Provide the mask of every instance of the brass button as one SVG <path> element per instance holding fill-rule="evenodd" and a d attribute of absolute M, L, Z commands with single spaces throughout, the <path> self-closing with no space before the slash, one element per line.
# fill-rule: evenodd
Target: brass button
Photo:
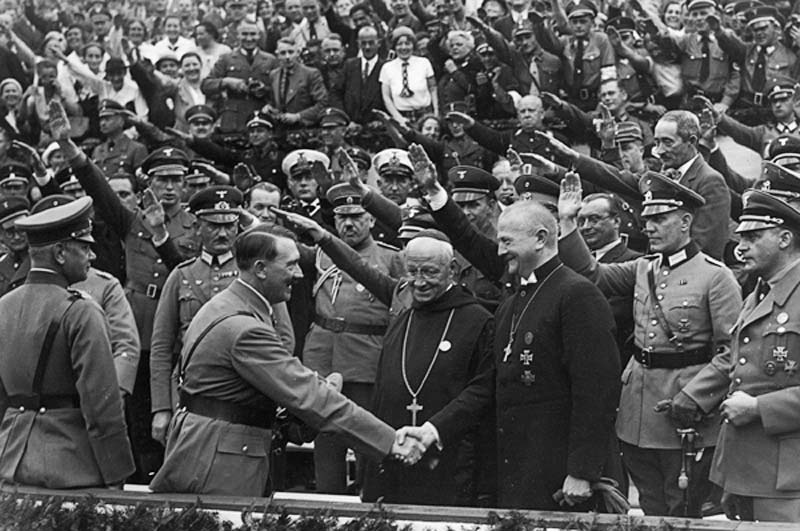
<path fill-rule="evenodd" d="M 156 259 L 156 263 L 159 264 L 163 263 L 162 262 L 162 260 L 163 259 L 160 258 Z"/>
<path fill-rule="evenodd" d="M 742 383 L 742 379 L 737 377 L 734 381 L 734 383 L 738 385 Z"/>
<path fill-rule="evenodd" d="M 154 278 L 158 278 L 159 277 L 159 273 L 158 272 L 154 272 L 153 276 Z"/>
<path fill-rule="evenodd" d="M 40 415 L 41 414 L 44 414 L 46 412 L 46 408 L 45 407 L 41 407 L 39 410 Z"/>
<path fill-rule="evenodd" d="M 669 271 L 667 270 L 665 270 L 661 273 L 665 276 L 667 276 L 669 273 Z"/>
<path fill-rule="evenodd" d="M 650 332 L 648 335 L 649 338 L 653 338 L 655 337 L 655 333 L 654 332 Z"/>
<path fill-rule="evenodd" d="M 242 451 L 246 453 L 248 451 L 248 447 L 249 446 L 245 445 L 242 447 Z"/>
<path fill-rule="evenodd" d="M 750 338 L 748 337 L 744 337 L 742 340 L 742 341 L 744 344 L 748 344 L 750 342 Z"/>
<path fill-rule="evenodd" d="M 24 412 L 25 410 L 24 406 L 20 406 L 19 409 L 20 412 Z"/>
<path fill-rule="evenodd" d="M 660 289 L 661 288 L 663 289 L 667 287 L 667 284 L 665 283 L 661 283 L 660 285 Z"/>
<path fill-rule="evenodd" d="M 739 359 L 739 364 L 741 365 L 745 365 L 747 360 L 745 360 L 747 359 L 743 357 Z"/>
<path fill-rule="evenodd" d="M 657 319 L 653 319 L 651 322 L 652 325 L 657 325 L 658 323 Z"/>

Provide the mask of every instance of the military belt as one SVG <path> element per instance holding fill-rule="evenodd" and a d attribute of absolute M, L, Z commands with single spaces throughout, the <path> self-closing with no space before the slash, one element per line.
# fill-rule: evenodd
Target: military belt
<path fill-rule="evenodd" d="M 180 408 L 192 413 L 202 416 L 232 423 L 270 430 L 275 416 L 275 411 L 264 410 L 241 404 L 221 400 L 201 395 L 194 395 L 181 391 L 179 400 Z"/>
<path fill-rule="evenodd" d="M 712 359 L 713 355 L 710 346 L 705 346 L 697 349 L 671 352 L 654 352 L 648 349 L 637 350 L 634 354 L 634 359 L 647 369 L 655 369 L 659 368 L 674 369 L 682 368 L 707 363 Z"/>
<path fill-rule="evenodd" d="M 318 315 L 315 319 L 315 323 L 325 329 L 333 332 L 340 333 L 345 332 L 363 335 L 384 335 L 387 329 L 387 325 L 370 325 L 350 323 L 341 318 L 328 318 Z"/>
<path fill-rule="evenodd" d="M 23 412 L 25 409 L 34 410 L 43 408 L 48 409 L 75 409 L 80 407 L 80 397 L 77 395 L 14 395 L 8 397 L 8 407 L 19 409 Z"/>
<path fill-rule="evenodd" d="M 160 295 L 161 291 L 161 287 L 154 283 L 145 284 L 134 280 L 129 280 L 127 283 L 127 287 L 133 291 L 139 293 L 143 294 L 149 298 L 154 299 L 158 299 Z"/>

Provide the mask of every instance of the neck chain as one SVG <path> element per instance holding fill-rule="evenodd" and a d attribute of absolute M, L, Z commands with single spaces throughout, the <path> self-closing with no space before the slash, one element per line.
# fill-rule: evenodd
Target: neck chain
<path fill-rule="evenodd" d="M 563 264 L 560 264 L 547 275 L 542 282 L 537 284 L 535 290 L 523 308 L 519 315 L 515 314 L 512 316 L 511 325 L 509 332 L 509 339 L 504 351 L 503 362 L 507 362 L 512 352 L 512 345 L 519 327 L 522 319 L 533 301 L 544 284 L 551 278 L 554 273 L 563 267 Z"/>
<path fill-rule="evenodd" d="M 405 408 L 411 412 L 412 420 L 412 426 L 416 426 L 417 417 L 417 413 L 423 409 L 423 406 L 419 404 L 417 398 L 431 373 L 441 351 L 451 324 L 455 309 L 454 307 L 450 312 L 445 327 L 432 360 L 427 369 L 418 388 L 414 391 L 409 382 L 406 365 L 407 351 L 407 343 L 414 312 L 413 308 L 410 312 L 408 321 L 406 326 L 401 353 L 401 370 L 403 379 L 405 386 L 412 398 L 412 402 Z M 449 350 L 449 346 L 443 350 Z"/>

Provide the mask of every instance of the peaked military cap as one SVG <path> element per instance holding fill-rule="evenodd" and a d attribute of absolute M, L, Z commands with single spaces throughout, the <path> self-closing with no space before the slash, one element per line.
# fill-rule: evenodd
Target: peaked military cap
<path fill-rule="evenodd" d="M 274 129 L 273 123 L 262 113 L 256 111 L 253 115 L 248 121 L 246 125 L 248 129 L 258 127 L 265 127 L 270 129 Z"/>
<path fill-rule="evenodd" d="M 196 184 L 211 183 L 211 176 L 207 174 L 202 164 L 208 164 L 213 165 L 213 162 L 202 159 L 194 159 L 190 161 L 187 175 L 185 177 L 186 182 Z"/>
<path fill-rule="evenodd" d="M 588 16 L 592 18 L 596 16 L 598 11 L 596 5 L 590 0 L 575 0 L 566 7 L 566 11 L 568 19 Z"/>
<path fill-rule="evenodd" d="M 409 209 L 404 217 L 401 225 L 398 231 L 398 239 L 404 240 L 408 240 L 421 231 L 428 229 L 437 229 L 438 226 L 431 214 L 422 208 Z"/>
<path fill-rule="evenodd" d="M 468 113 L 468 106 L 467 102 L 463 101 L 454 101 L 448 103 L 444 105 L 442 112 L 443 116 L 450 112 L 455 112 Z"/>
<path fill-rule="evenodd" d="M 794 171 L 769 161 L 764 161 L 762 164 L 762 173 L 760 178 L 753 186 L 754 189 L 763 191 L 779 197 L 789 202 L 800 200 L 800 172 Z"/>
<path fill-rule="evenodd" d="M 344 182 L 333 186 L 326 192 L 326 197 L 333 207 L 334 214 L 345 215 L 359 215 L 366 212 L 362 205 L 361 196 L 360 191 L 349 184 Z"/>
<path fill-rule="evenodd" d="M 530 174 L 522 174 L 514 181 L 514 187 L 517 194 L 521 200 L 532 200 L 545 201 L 553 203 L 557 203 L 560 190 L 558 185 L 551 181 L 541 176 Z"/>
<path fill-rule="evenodd" d="M 765 159 L 780 165 L 796 164 L 800 164 L 800 136 L 789 134 L 782 134 L 772 140 L 767 146 Z"/>
<path fill-rule="evenodd" d="M 330 166 L 330 159 L 323 153 L 319 151 L 308 149 L 299 149 L 291 152 L 285 156 L 282 165 L 282 170 L 289 178 L 310 172 L 315 164 L 322 165 L 326 171 Z"/>
<path fill-rule="evenodd" d="M 747 26 L 750 26 L 762 22 L 772 22 L 781 27 L 783 26 L 784 22 L 783 18 L 775 7 L 766 5 L 760 5 L 746 12 Z"/>
<path fill-rule="evenodd" d="M 480 55 L 486 52 L 494 53 L 492 48 L 487 42 L 483 41 L 476 45 L 475 51 Z"/>
<path fill-rule="evenodd" d="M 525 19 L 516 25 L 515 25 L 512 31 L 512 37 L 523 35 L 532 35 L 534 31 L 533 23 L 529 19 Z"/>
<path fill-rule="evenodd" d="M 371 158 L 369 154 L 363 149 L 357 146 L 346 147 L 345 150 L 350 157 L 361 169 L 366 170 L 370 169 L 371 165 Z"/>
<path fill-rule="evenodd" d="M 692 0 L 688 2 L 687 7 L 689 11 L 697 9 L 706 8 L 717 8 L 718 6 L 715 0 Z"/>
<path fill-rule="evenodd" d="M 340 109 L 333 107 L 329 107 L 322 110 L 320 115 L 319 126 L 323 128 L 326 127 L 332 127 L 345 126 L 350 123 L 350 119 L 346 112 Z"/>
<path fill-rule="evenodd" d="M 486 171 L 476 167 L 464 165 L 460 165 L 452 167 L 448 172 L 448 178 L 452 186 L 451 193 L 453 201 L 458 202 L 467 202 L 479 199 L 490 194 L 499 188 L 500 184 L 499 180 Z"/>
<path fill-rule="evenodd" d="M 82 187 L 80 183 L 77 179 L 71 166 L 68 166 L 58 171 L 54 176 L 55 179 L 62 191 L 66 192 L 78 190 L 82 190 Z"/>
<path fill-rule="evenodd" d="M 772 80 L 768 86 L 766 92 L 767 98 L 771 100 L 783 99 L 788 98 L 793 96 L 795 92 L 795 88 L 798 84 L 796 80 L 785 76 Z"/>
<path fill-rule="evenodd" d="M 743 0 L 733 3 L 732 12 L 738 17 L 746 17 L 747 13 L 751 10 L 764 5 L 761 1 L 757 0 Z"/>
<path fill-rule="evenodd" d="M 641 127 L 638 123 L 627 121 L 625 122 L 621 122 L 616 125 L 615 136 L 615 142 L 618 144 L 635 141 L 643 141 L 643 135 Z"/>
<path fill-rule="evenodd" d="M 373 157 L 372 162 L 373 166 L 381 176 L 390 175 L 396 175 L 411 178 L 413 175 L 413 166 L 407 151 L 395 148 L 389 148 L 379 152 Z"/>
<path fill-rule="evenodd" d="M 223 186 L 212 186 L 197 192 L 191 196 L 188 203 L 189 209 L 199 218 L 212 223 L 232 223 L 238 221 L 239 217 L 239 209 L 242 207 L 244 200 L 242 192 L 233 186 L 221 185 Z"/>
<path fill-rule="evenodd" d="M 641 216 L 651 216 L 681 209 L 692 212 L 705 204 L 705 199 L 694 191 L 665 175 L 649 171 L 641 178 L 640 184 L 644 199 L 642 203 L 643 209 Z"/>
<path fill-rule="evenodd" d="M 91 198 L 87 196 L 70 202 L 17 220 L 16 226 L 27 233 L 29 245 L 34 246 L 46 245 L 66 240 L 75 240 L 88 243 L 95 243 L 91 234 L 92 230 L 91 209 L 93 203 Z"/>
<path fill-rule="evenodd" d="M 100 102 L 98 113 L 100 117 L 109 116 L 114 116 L 123 113 L 126 109 L 120 103 L 114 100 L 109 99 L 105 99 Z"/>
<path fill-rule="evenodd" d="M 162 147 L 151 153 L 142 163 L 141 169 L 150 177 L 162 175 L 186 175 L 189 165 L 189 159 L 185 152 L 177 148 L 171 147 Z"/>
<path fill-rule="evenodd" d="M 759 190 L 748 190 L 742 195 L 743 208 L 739 224 L 735 231 L 738 233 L 777 227 L 784 227 L 796 229 L 800 229 L 800 212 L 784 200 L 772 194 Z"/>
<path fill-rule="evenodd" d="M 56 194 L 44 197 L 35 203 L 31 209 L 30 214 L 37 214 L 46 210 L 69 203 L 70 203 L 76 199 L 71 196 L 63 194 Z"/>
<path fill-rule="evenodd" d="M 30 203 L 26 198 L 18 196 L 14 196 L 3 199 L 0 203 L 0 225 L 4 225 L 9 222 L 26 215 L 29 213 Z"/>
<path fill-rule="evenodd" d="M 18 164 L 10 164 L 0 168 L 0 187 L 12 184 L 18 184 L 27 185 L 32 177 L 31 170 L 26 166 Z"/>
<path fill-rule="evenodd" d="M 212 107 L 204 104 L 194 105 L 186 109 L 184 117 L 190 123 L 196 120 L 204 120 L 215 121 L 217 117 L 216 113 Z"/>

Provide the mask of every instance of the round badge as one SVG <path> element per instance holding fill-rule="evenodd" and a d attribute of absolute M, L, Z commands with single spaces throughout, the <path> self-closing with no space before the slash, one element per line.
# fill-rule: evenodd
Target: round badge
<path fill-rule="evenodd" d="M 776 362 L 770 360 L 770 361 L 765 362 L 764 367 L 764 371 L 766 375 L 770 376 L 774 376 L 777 372 L 777 366 Z"/>
<path fill-rule="evenodd" d="M 533 333 L 529 331 L 525 333 L 524 337 L 524 341 L 526 345 L 528 345 L 532 344 L 534 338 Z"/>
<path fill-rule="evenodd" d="M 452 345 L 449 340 L 445 340 L 440 343 L 439 348 L 441 351 L 446 352 L 450 350 L 452 346 Z"/>
<path fill-rule="evenodd" d="M 788 322 L 789 318 L 788 314 L 786 312 L 782 312 L 777 315 L 776 319 L 779 324 L 784 324 Z"/>
<path fill-rule="evenodd" d="M 359 284 L 356 285 L 356 290 L 359 292 L 363 292 L 365 288 L 364 287 L 363 285 Z"/>

